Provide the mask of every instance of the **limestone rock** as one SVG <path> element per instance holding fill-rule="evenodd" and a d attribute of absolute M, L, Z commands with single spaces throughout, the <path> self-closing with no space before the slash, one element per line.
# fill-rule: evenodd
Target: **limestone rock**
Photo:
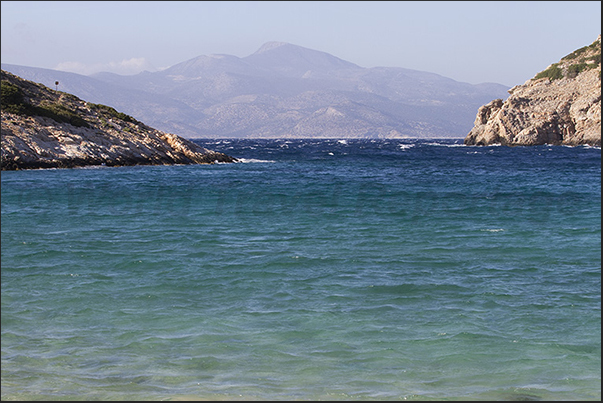
<path fill-rule="evenodd" d="M 209 150 L 179 136 L 154 129 L 108 106 L 88 103 L 70 94 L 52 90 L 40 84 L 24 80 L 2 69 L 1 156 L 1 170 L 10 170 L 34 168 L 58 168 L 94 165 L 119 166 L 124 165 L 205 164 L 220 162 L 236 162 L 235 158 Z"/>
<path fill-rule="evenodd" d="M 566 56 L 558 63 L 553 64 L 530 80 L 509 90 L 510 95 L 507 100 L 497 99 L 479 108 L 473 128 L 463 141 L 467 145 L 485 145 L 498 144 L 512 146 L 540 145 L 545 144 L 574 146 L 579 145 L 601 146 L 601 39 L 600 34 L 596 41 Z"/>

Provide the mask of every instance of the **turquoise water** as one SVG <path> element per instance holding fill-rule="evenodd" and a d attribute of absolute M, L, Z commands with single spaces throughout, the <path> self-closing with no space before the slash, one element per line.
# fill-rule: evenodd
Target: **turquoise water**
<path fill-rule="evenodd" d="M 467 147 L 457 141 L 199 140 L 206 147 L 241 158 L 243 163 L 194 166 L 127 167 L 1 172 L 1 288 L 2 400 L 536 400 L 600 400 L 601 391 L 601 149 L 586 147 Z"/>

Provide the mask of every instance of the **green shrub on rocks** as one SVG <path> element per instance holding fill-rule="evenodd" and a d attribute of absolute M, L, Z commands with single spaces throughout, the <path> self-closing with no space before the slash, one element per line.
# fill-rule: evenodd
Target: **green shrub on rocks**
<path fill-rule="evenodd" d="M 537 74 L 533 79 L 549 78 L 551 81 L 565 77 L 570 78 L 574 78 L 584 71 L 597 68 L 601 63 L 601 42 L 598 40 L 589 45 L 578 49 L 562 58 L 560 63 L 553 64 L 545 70 Z"/>
<path fill-rule="evenodd" d="M 88 123 L 76 113 L 63 105 L 55 103 L 42 103 L 39 107 L 35 107 L 38 116 L 43 116 L 48 117 L 58 122 L 69 123 L 77 127 L 89 127 Z"/>
<path fill-rule="evenodd" d="M 562 58 L 562 60 L 569 60 L 577 58 L 579 56 L 589 49 L 589 46 L 585 46 L 579 49 L 578 49 Z"/>
<path fill-rule="evenodd" d="M 579 73 L 589 68 L 590 67 L 587 63 L 581 62 L 583 63 L 574 64 L 569 66 L 567 70 L 567 77 L 572 78 L 576 77 Z"/>
<path fill-rule="evenodd" d="M 588 60 L 592 60 L 594 63 L 590 66 L 593 66 L 590 68 L 594 68 L 601 64 L 601 53 L 599 53 L 586 58 Z"/>
<path fill-rule="evenodd" d="M 69 123 L 77 127 L 89 127 L 89 124 L 75 112 L 63 105 L 56 103 L 44 102 L 37 106 L 31 104 L 26 101 L 21 89 L 17 86 L 7 81 L 2 81 L 1 86 L 1 90 L 2 94 L 1 99 L 1 106 L 3 111 L 20 115 L 31 116 L 41 116 L 50 118 L 60 123 Z"/>
<path fill-rule="evenodd" d="M 587 51 L 590 50 L 595 50 L 593 51 L 599 50 L 599 58 L 600 56 L 600 42 L 596 41 L 592 43 L 592 44 L 578 49 L 562 58 L 562 60 L 569 60 L 574 59 L 581 55 Z"/>
<path fill-rule="evenodd" d="M 556 79 L 564 78 L 563 77 L 563 72 L 561 68 L 559 68 L 558 63 L 555 63 L 545 70 L 537 74 L 533 79 L 548 78 L 552 81 Z"/>
<path fill-rule="evenodd" d="M 87 103 L 87 106 L 92 109 L 99 111 L 127 122 L 138 124 L 139 123 L 136 119 L 124 113 L 119 112 L 112 107 L 105 105 L 101 104 Z"/>
<path fill-rule="evenodd" d="M 23 93 L 19 87 L 7 81 L 1 81 L 1 106 L 2 110 L 11 113 L 23 115 L 26 114 L 26 105 L 24 101 Z"/>

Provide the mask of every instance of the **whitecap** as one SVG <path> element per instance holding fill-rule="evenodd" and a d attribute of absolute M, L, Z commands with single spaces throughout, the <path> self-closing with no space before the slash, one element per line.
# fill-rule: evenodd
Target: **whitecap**
<path fill-rule="evenodd" d="M 249 158 L 250 159 L 244 158 L 238 158 L 236 162 L 239 163 L 273 163 L 277 162 L 273 160 L 264 160 Z"/>
<path fill-rule="evenodd" d="M 454 144 L 444 143 L 440 143 L 434 142 L 432 143 L 425 143 L 425 145 L 439 146 L 446 147 L 466 147 L 466 145 L 462 143 Z"/>

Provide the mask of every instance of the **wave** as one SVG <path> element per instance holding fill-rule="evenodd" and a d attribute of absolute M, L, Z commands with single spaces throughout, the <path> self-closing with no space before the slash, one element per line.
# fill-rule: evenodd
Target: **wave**
<path fill-rule="evenodd" d="M 238 158 L 236 162 L 239 163 L 274 163 L 277 161 L 271 160 L 265 160 L 250 158 Z"/>
<path fill-rule="evenodd" d="M 442 143 L 434 142 L 430 142 L 428 143 L 424 143 L 424 145 L 438 146 L 447 147 L 468 147 L 463 143 Z"/>

